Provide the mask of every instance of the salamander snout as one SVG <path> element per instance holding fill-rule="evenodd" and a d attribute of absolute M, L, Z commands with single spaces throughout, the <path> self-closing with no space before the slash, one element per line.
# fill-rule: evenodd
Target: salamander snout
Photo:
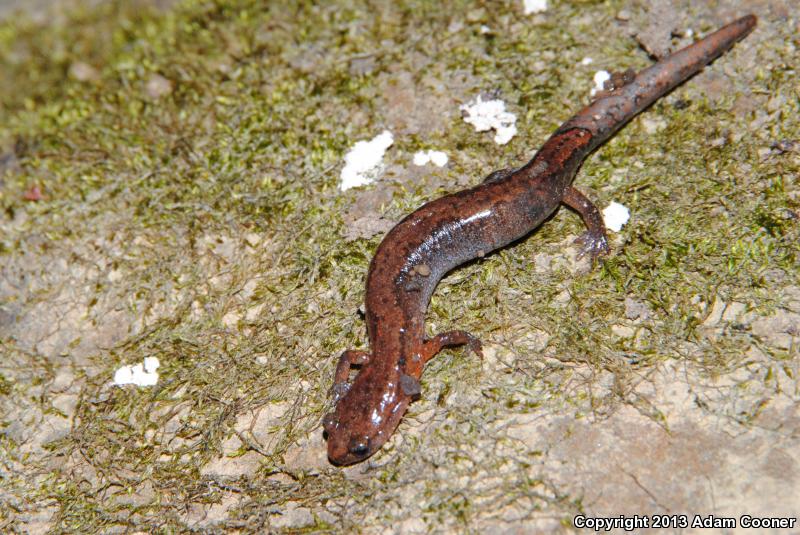
<path fill-rule="evenodd" d="M 337 401 L 334 411 L 323 418 L 322 425 L 326 435 L 328 457 L 332 464 L 343 466 L 364 461 L 380 449 L 397 426 L 411 401 L 411 397 L 401 390 L 398 379 L 394 376 L 382 379 L 369 376 L 370 369 L 366 368 L 359 373 L 346 395 Z M 375 388 L 376 383 L 383 380 L 382 388 Z"/>
<path fill-rule="evenodd" d="M 376 449 L 375 442 L 371 440 L 369 436 L 360 434 L 349 434 L 345 432 L 334 430 L 333 433 L 328 433 L 328 455 L 329 459 L 332 463 L 340 466 L 344 466 L 363 461 L 374 453 Z"/>
<path fill-rule="evenodd" d="M 372 448 L 375 444 L 367 434 L 349 431 L 346 427 L 341 425 L 335 413 L 332 413 L 325 416 L 322 423 L 328 443 L 328 456 L 332 463 L 339 465 L 347 465 L 362 461 L 371 455 L 376 448 Z"/>

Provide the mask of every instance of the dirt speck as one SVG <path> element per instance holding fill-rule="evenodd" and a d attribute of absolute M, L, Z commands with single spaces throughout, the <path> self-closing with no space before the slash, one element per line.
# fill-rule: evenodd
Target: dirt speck
<path fill-rule="evenodd" d="M 158 74 L 155 74 L 150 77 L 145 86 L 146 94 L 152 99 L 156 100 L 168 95 L 173 92 L 173 82 Z"/>

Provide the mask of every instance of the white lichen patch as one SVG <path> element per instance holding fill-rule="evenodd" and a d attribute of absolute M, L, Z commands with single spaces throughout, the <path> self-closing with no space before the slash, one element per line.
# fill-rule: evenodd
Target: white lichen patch
<path fill-rule="evenodd" d="M 383 158 L 386 151 L 395 141 L 390 131 L 386 130 L 369 141 L 358 141 L 345 156 L 345 165 L 341 172 L 339 185 L 341 192 L 352 188 L 372 183 L 383 170 Z"/>
<path fill-rule="evenodd" d="M 604 70 L 600 70 L 595 73 L 593 78 L 594 84 L 595 82 L 595 87 L 591 89 L 590 94 L 592 97 L 596 95 L 598 91 L 602 91 L 604 87 L 604 83 L 609 80 L 611 77 L 609 72 Z"/>
<path fill-rule="evenodd" d="M 617 202 L 611 202 L 602 212 L 604 222 L 607 228 L 615 232 L 619 232 L 623 226 L 627 223 L 630 217 L 630 213 L 627 207 Z"/>
<path fill-rule="evenodd" d="M 548 7 L 547 0 L 524 0 L 524 13 L 527 15 L 546 11 Z"/>
<path fill-rule="evenodd" d="M 133 384 L 139 386 L 153 386 L 157 384 L 159 375 L 156 370 L 161 365 L 157 357 L 146 357 L 141 364 L 123 366 L 116 370 L 114 377 L 113 383 L 118 386 L 129 384 Z"/>
<path fill-rule="evenodd" d="M 418 166 L 423 166 L 429 163 L 432 163 L 438 167 L 442 167 L 447 164 L 448 160 L 447 154 L 441 151 L 429 150 L 427 151 L 419 151 L 414 154 L 413 159 L 413 163 Z"/>
<path fill-rule="evenodd" d="M 506 111 L 505 104 L 502 100 L 496 99 L 484 101 L 479 94 L 475 101 L 461 106 L 460 108 L 464 114 L 464 121 L 474 126 L 476 131 L 480 132 L 494 129 L 496 133 L 494 140 L 498 145 L 503 145 L 509 142 L 517 133 L 516 122 L 516 117 L 513 113 Z"/>

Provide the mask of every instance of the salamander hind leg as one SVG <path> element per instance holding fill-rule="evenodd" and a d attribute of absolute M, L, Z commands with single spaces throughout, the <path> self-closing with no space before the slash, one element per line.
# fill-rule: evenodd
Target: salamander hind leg
<path fill-rule="evenodd" d="M 471 350 L 483 359 L 482 346 L 480 340 L 466 331 L 460 330 L 455 330 L 439 334 L 432 338 L 425 340 L 422 350 L 422 355 L 423 364 L 428 362 L 434 356 L 440 352 L 442 348 L 463 345 L 468 345 Z"/>
<path fill-rule="evenodd" d="M 341 355 L 338 362 L 334 377 L 334 383 L 331 390 L 334 402 L 336 402 L 344 396 L 350 388 L 349 375 L 352 367 L 364 365 L 369 361 L 370 353 L 362 350 L 346 350 Z"/>
<path fill-rule="evenodd" d="M 609 250 L 607 234 L 601 213 L 593 203 L 579 191 L 573 187 L 569 187 L 566 191 L 564 196 L 562 202 L 579 213 L 588 230 L 580 236 L 576 241 L 580 247 L 579 258 L 588 254 L 594 262 L 599 256 L 607 254 Z"/>

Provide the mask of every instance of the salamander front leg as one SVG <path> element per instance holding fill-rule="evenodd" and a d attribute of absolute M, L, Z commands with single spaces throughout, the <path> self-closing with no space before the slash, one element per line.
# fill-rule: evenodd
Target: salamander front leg
<path fill-rule="evenodd" d="M 609 248 L 606 230 L 601 213 L 593 203 L 574 187 L 569 187 L 566 191 L 564 196 L 562 202 L 579 213 L 588 229 L 575 241 L 580 245 L 579 258 L 589 254 L 593 262 L 600 256 L 609 253 Z"/>
<path fill-rule="evenodd" d="M 355 366 L 360 366 L 367 363 L 370 357 L 370 353 L 362 350 L 345 350 L 342 354 L 337 365 L 334 377 L 334 383 L 331 389 L 334 403 L 343 397 L 348 391 L 350 387 L 349 376 L 351 368 Z"/>
<path fill-rule="evenodd" d="M 440 352 L 442 348 L 463 345 L 467 344 L 472 351 L 483 359 L 482 346 L 480 340 L 464 330 L 455 330 L 439 334 L 432 338 L 424 341 L 421 357 L 424 364 L 428 362 L 431 358 Z"/>

